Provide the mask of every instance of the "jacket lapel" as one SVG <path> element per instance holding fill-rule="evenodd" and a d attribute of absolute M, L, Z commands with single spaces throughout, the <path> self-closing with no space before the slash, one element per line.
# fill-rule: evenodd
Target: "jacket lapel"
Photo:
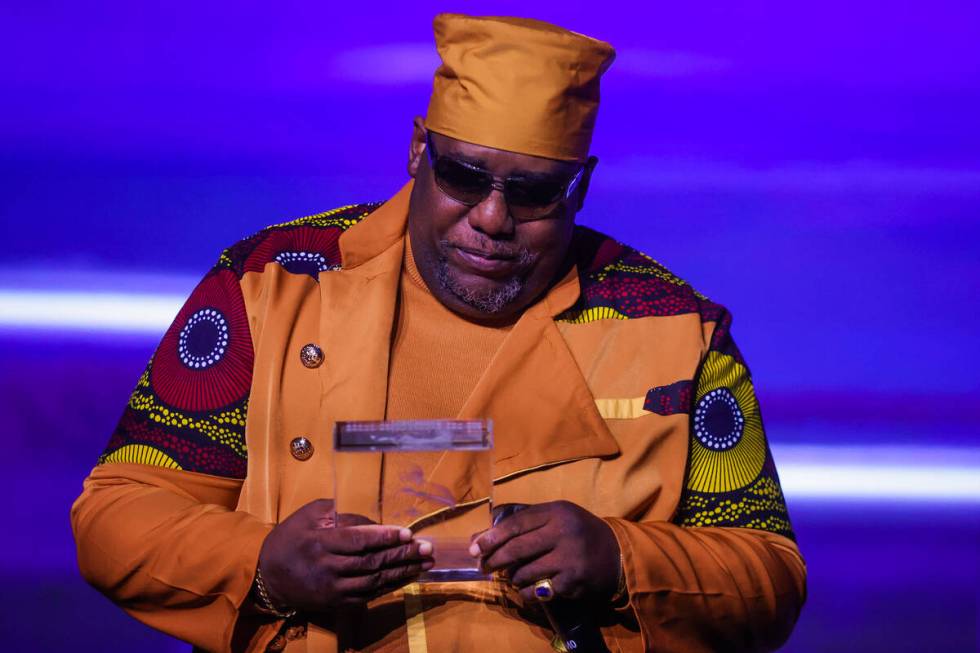
<path fill-rule="evenodd" d="M 493 420 L 494 439 L 493 476 L 498 481 L 536 469 L 583 458 L 615 456 L 619 453 L 618 445 L 598 411 L 584 378 L 554 322 L 554 318 L 577 299 L 579 291 L 577 271 L 574 267 L 549 293 L 546 297 L 525 312 L 506 339 L 458 415 L 459 419 L 489 418 Z M 440 462 L 429 480 L 451 489 L 459 501 L 466 502 L 484 498 L 467 480 L 466 470 L 469 464 L 461 455 Z"/>
<path fill-rule="evenodd" d="M 574 267 L 545 298 L 526 311 L 503 344 L 461 411 L 460 417 L 490 417 L 494 423 L 494 478 L 500 479 L 541 467 L 581 458 L 614 456 L 619 453 L 618 445 L 598 411 L 584 378 L 552 318 L 577 300 L 579 291 L 577 271 Z"/>
<path fill-rule="evenodd" d="M 344 233 L 340 241 L 343 263 L 342 270 L 320 274 L 321 311 L 319 336 L 327 359 L 318 370 L 321 388 L 321 415 L 331 426 L 338 421 L 384 419 L 390 345 L 404 245 L 403 238 L 411 186 L 410 182 L 402 190 L 365 220 Z M 355 456 L 339 456 L 335 458 L 336 486 L 343 489 L 344 503 L 337 507 L 342 511 L 372 516 L 376 513 L 381 470 L 381 455 L 360 453 Z"/>

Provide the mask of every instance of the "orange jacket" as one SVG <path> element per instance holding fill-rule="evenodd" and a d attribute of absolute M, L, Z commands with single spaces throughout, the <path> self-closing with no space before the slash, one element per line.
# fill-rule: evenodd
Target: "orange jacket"
<path fill-rule="evenodd" d="M 86 579 L 139 620 L 207 650 L 263 651 L 284 624 L 249 612 L 248 598 L 261 543 L 273 525 L 309 501 L 330 495 L 335 478 L 330 436 L 335 421 L 384 418 L 390 338 L 405 238 L 410 183 L 386 204 L 353 206 L 270 228 L 228 249 L 188 300 L 151 360 L 109 444 L 71 511 L 80 568 Z M 805 597 L 805 568 L 793 537 L 747 369 L 728 332 L 730 316 L 652 260 L 589 229 L 576 229 L 576 265 L 544 298 L 523 313 L 457 417 L 491 417 L 495 423 L 494 502 L 535 503 L 564 498 L 608 520 L 622 548 L 630 605 L 599 616 L 611 651 L 750 651 L 775 649 L 788 637 Z M 288 641 L 288 652 L 351 650 L 464 651 L 508 647 L 514 651 L 549 650 L 548 626 L 499 582 L 420 585 L 383 597 L 358 617 L 327 615 L 308 618 L 305 636 Z M 337 475 L 376 497 L 381 459 L 367 454 L 355 470 L 338 463 Z M 321 346 L 325 362 L 309 369 L 298 354 L 309 342 Z M 439 469 L 440 478 L 465 496 L 467 480 L 462 470 Z M 291 455 L 291 442 L 302 435 L 315 451 L 307 460 Z"/>

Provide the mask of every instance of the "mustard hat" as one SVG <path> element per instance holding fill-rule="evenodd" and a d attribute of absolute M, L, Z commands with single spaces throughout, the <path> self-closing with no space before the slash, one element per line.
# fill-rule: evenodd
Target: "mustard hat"
<path fill-rule="evenodd" d="M 442 13 L 434 18 L 435 41 L 442 63 L 436 71 L 425 125 L 427 129 L 464 141 L 503 150 L 561 160 L 584 161 L 588 155 L 599 103 L 599 79 L 615 59 L 615 51 L 610 44 L 537 20 L 506 17 L 480 17 Z"/>

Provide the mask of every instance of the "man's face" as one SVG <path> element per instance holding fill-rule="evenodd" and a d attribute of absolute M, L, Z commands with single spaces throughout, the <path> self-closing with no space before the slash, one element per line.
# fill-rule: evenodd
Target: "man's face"
<path fill-rule="evenodd" d="M 468 318 L 487 323 L 505 323 L 514 319 L 556 282 L 562 273 L 572 234 L 575 212 L 579 208 L 587 186 L 589 169 L 576 191 L 531 221 L 516 220 L 510 213 L 502 191 L 494 188 L 482 202 L 471 206 L 451 198 L 437 184 L 426 153 L 426 134 L 420 118 L 415 120 L 408 170 L 415 182 L 410 202 L 408 226 L 415 262 L 430 291 L 448 308 Z M 512 177 L 568 181 L 583 165 L 504 151 L 469 143 L 431 132 L 429 136 L 437 154 L 452 158 L 489 172 L 497 179 Z"/>

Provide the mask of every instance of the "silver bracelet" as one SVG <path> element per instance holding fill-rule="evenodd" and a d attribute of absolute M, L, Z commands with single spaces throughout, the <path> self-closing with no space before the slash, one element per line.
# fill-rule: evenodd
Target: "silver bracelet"
<path fill-rule="evenodd" d="M 259 606 L 262 611 L 282 619 L 288 619 L 297 614 L 297 610 L 282 611 L 275 606 L 270 597 L 261 574 L 261 569 L 257 567 L 254 582 L 257 596 L 259 600 Z"/>

